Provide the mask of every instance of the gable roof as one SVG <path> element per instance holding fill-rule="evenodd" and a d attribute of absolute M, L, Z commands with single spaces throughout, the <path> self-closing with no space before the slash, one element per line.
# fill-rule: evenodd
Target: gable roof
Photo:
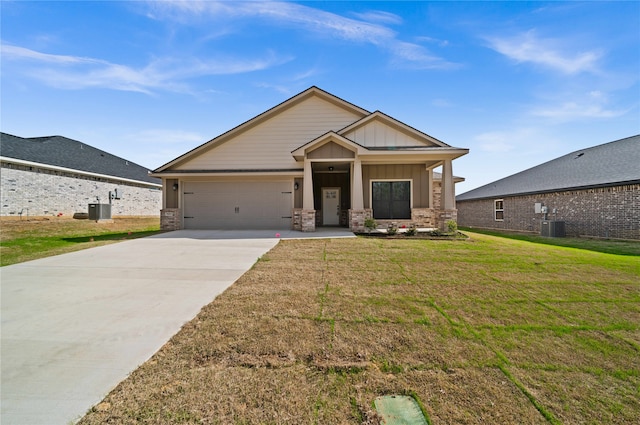
<path fill-rule="evenodd" d="M 341 135 L 345 135 L 373 121 L 378 121 L 383 123 L 404 133 L 431 143 L 436 146 L 441 147 L 449 147 L 451 146 L 400 121 L 383 113 L 382 111 L 377 110 L 337 132 Z M 422 144 L 420 147 L 424 147 Z"/>
<path fill-rule="evenodd" d="M 640 134 L 631 137 L 576 151 L 534 167 L 467 192 L 456 197 L 457 201 L 488 198 L 494 198 L 512 195 L 518 195 L 618 185 L 640 183 Z"/>
<path fill-rule="evenodd" d="M 303 160 L 304 158 L 305 152 L 319 147 L 330 141 L 332 141 L 352 151 L 361 153 L 366 150 L 366 148 L 352 141 L 333 131 L 329 131 L 313 140 L 306 143 L 293 151 L 292 154 L 297 160 Z"/>
<path fill-rule="evenodd" d="M 149 176 L 149 169 L 78 141 L 61 136 L 54 136 L 31 138 L 24 138 L 0 132 L 0 154 L 4 161 L 12 159 L 84 172 L 93 174 L 97 174 L 159 185 L 162 180 Z"/>
<path fill-rule="evenodd" d="M 308 89 L 290 98 L 262 113 L 218 136 L 184 154 L 154 170 L 154 173 L 159 173 L 173 166 L 186 161 L 202 153 L 223 143 L 265 121 L 312 96 L 316 96 L 325 100 L 353 113 L 362 117 L 370 114 L 370 112 L 321 89 L 315 86 L 313 86 Z"/>

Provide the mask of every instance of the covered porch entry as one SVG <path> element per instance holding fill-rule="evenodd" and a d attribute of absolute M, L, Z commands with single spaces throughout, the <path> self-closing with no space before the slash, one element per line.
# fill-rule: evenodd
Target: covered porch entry
<path fill-rule="evenodd" d="M 454 184 L 451 163 L 454 155 L 446 149 L 430 147 L 391 147 L 367 148 L 337 134 L 330 132 L 292 152 L 293 156 L 303 164 L 303 179 L 296 178 L 296 187 L 303 189 L 297 193 L 293 214 L 293 230 L 314 231 L 317 226 L 347 226 L 353 231 L 365 231 L 365 220 L 373 218 L 382 223 L 388 221 L 400 225 L 423 227 L 442 227 L 446 219 L 455 219 Z M 441 165 L 443 172 L 435 179 L 433 169 Z"/>

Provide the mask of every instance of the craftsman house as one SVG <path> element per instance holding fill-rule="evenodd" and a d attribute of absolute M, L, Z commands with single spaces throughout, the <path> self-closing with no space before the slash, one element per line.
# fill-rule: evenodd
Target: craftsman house
<path fill-rule="evenodd" d="M 452 161 L 469 152 L 465 149 L 452 147 L 379 111 L 370 112 L 313 86 L 280 104 L 160 167 L 151 174 L 163 180 L 163 205 L 161 220 L 164 229 L 263 228 L 291 228 L 304 231 L 314 231 L 317 226 L 347 226 L 355 231 L 363 230 L 366 217 L 373 217 L 380 222 L 414 223 L 419 226 L 440 227 L 447 220 L 456 217 Z M 441 181 L 435 180 L 433 169 L 442 165 Z"/>
<path fill-rule="evenodd" d="M 96 203 L 111 203 L 111 214 L 115 216 L 158 216 L 161 204 L 161 183 L 159 179 L 150 176 L 148 169 L 78 141 L 59 136 L 24 138 L 0 132 L 1 191 L 0 215 L 4 217 L 50 216 L 71 217 L 78 213 L 87 213 L 89 204 Z M 110 192 L 114 199 L 110 199 Z"/>
<path fill-rule="evenodd" d="M 640 135 L 631 137 L 573 152 L 553 160 L 462 194 L 457 197 L 458 223 L 462 226 L 540 233 L 542 225 L 550 221 L 562 222 L 567 236 L 581 236 L 628 239 L 640 239 Z"/>

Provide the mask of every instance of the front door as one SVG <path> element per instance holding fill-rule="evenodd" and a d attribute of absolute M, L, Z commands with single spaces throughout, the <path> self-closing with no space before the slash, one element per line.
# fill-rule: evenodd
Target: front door
<path fill-rule="evenodd" d="M 340 208 L 340 188 L 322 188 L 322 197 L 323 225 L 328 226 L 339 226 Z"/>

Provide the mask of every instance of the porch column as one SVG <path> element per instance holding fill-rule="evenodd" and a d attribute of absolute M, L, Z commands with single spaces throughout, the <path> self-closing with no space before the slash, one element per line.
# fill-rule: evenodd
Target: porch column
<path fill-rule="evenodd" d="M 427 168 L 428 188 L 428 208 L 434 208 L 434 202 L 433 183 L 433 169 L 431 168 Z"/>
<path fill-rule="evenodd" d="M 364 210 L 363 192 L 362 171 L 361 159 L 356 158 L 353 164 L 353 176 L 352 191 L 352 195 L 351 210 Z"/>
<path fill-rule="evenodd" d="M 452 166 L 452 160 L 445 160 L 442 166 L 443 173 L 442 177 L 441 210 L 451 210 L 455 209 L 455 192 L 453 179 Z"/>
<path fill-rule="evenodd" d="M 305 159 L 304 164 L 304 169 L 303 192 L 303 210 L 314 210 L 313 182 L 312 177 L 312 165 L 311 160 Z"/>

